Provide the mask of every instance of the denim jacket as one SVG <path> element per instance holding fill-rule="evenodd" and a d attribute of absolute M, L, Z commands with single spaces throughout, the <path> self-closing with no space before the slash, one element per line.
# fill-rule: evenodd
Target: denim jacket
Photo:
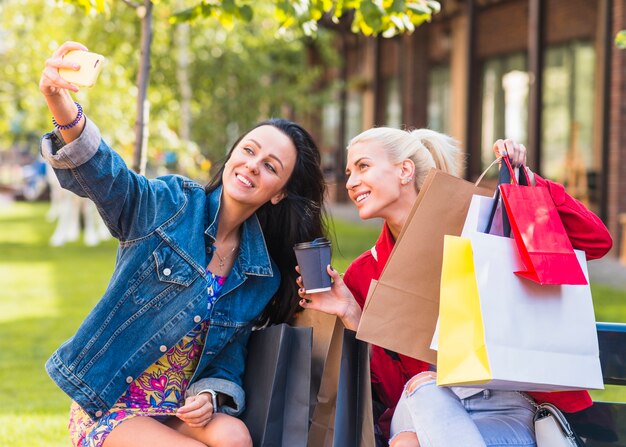
<path fill-rule="evenodd" d="M 104 295 L 82 323 L 75 334 L 56 351 L 45 365 L 51 378 L 94 419 L 100 418 L 118 400 L 130 383 L 206 317 L 211 322 L 198 366 L 191 380 L 188 395 L 209 388 L 231 397 L 235 407 L 221 406 L 218 411 L 236 415 L 245 408 L 242 381 L 247 343 L 252 327 L 278 288 L 280 273 L 268 254 L 260 225 L 255 214 L 243 223 L 239 254 L 216 302 L 209 309 L 205 268 L 210 258 L 217 230 L 217 218 L 221 201 L 221 187 L 207 195 L 203 186 L 179 176 L 172 175 L 150 180 L 129 170 L 120 156 L 105 143 L 93 122 L 87 120 L 85 129 L 77 140 L 65 145 L 59 133 L 46 134 L 42 140 L 41 153 L 54 169 L 63 187 L 95 202 L 104 221 L 119 243 L 114 271 Z"/>

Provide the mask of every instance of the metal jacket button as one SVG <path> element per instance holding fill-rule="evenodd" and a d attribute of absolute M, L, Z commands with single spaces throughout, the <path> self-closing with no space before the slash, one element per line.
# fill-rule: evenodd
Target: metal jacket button
<path fill-rule="evenodd" d="M 167 347 L 165 345 L 161 345 L 159 349 L 160 351 L 164 353 L 165 352 L 167 351 Z"/>
<path fill-rule="evenodd" d="M 197 315 L 196 315 L 193 320 L 195 323 L 199 323 L 201 320 L 201 316 Z"/>
<path fill-rule="evenodd" d="M 126 378 L 126 382 L 129 384 L 133 382 L 133 377 L 131 376 L 129 376 Z"/>
<path fill-rule="evenodd" d="M 163 271 L 163 275 L 166 276 L 170 276 L 171 272 L 171 269 L 169 268 L 165 268 Z"/>

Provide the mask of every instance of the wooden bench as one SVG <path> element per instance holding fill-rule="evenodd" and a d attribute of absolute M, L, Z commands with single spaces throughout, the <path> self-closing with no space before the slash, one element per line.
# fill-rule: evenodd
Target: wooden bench
<path fill-rule="evenodd" d="M 577 413 L 567 414 L 567 418 L 574 429 L 585 441 L 587 446 L 593 447 L 626 446 L 626 402 L 614 402 L 594 401 L 594 405 L 588 409 Z M 600 357 L 605 385 L 626 386 L 626 323 L 597 323 L 598 337 L 600 352 Z"/>

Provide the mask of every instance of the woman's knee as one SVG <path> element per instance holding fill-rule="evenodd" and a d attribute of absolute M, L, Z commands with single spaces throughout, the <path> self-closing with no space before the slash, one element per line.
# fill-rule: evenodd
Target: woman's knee
<path fill-rule="evenodd" d="M 420 444 L 416 435 L 414 432 L 403 432 L 396 435 L 392 440 L 389 447 L 420 447 Z"/>
<path fill-rule="evenodd" d="M 405 394 L 408 396 L 412 394 L 417 388 L 425 384 L 430 383 L 436 383 L 436 372 L 430 371 L 425 371 L 418 374 L 413 377 L 406 383 L 405 388 Z"/>
<path fill-rule="evenodd" d="M 223 417 L 214 422 L 220 422 L 218 426 L 211 427 L 211 423 L 206 427 L 212 431 L 210 438 L 211 440 L 210 447 L 219 447 L 223 446 L 236 447 L 252 447 L 253 445 L 249 431 L 245 424 L 240 420 L 234 417 Z"/>

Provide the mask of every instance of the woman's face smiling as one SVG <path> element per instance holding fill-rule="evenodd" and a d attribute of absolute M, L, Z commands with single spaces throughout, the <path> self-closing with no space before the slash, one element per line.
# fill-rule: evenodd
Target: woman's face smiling
<path fill-rule="evenodd" d="M 374 141 L 364 141 L 353 144 L 348 151 L 346 171 L 348 178 L 346 185 L 349 196 L 358 209 L 360 219 L 368 219 L 378 217 L 385 219 L 394 215 L 396 207 L 402 206 L 400 200 L 402 188 L 401 181 L 401 175 L 402 171 L 401 164 L 393 164 L 389 159 L 385 150 Z"/>
<path fill-rule="evenodd" d="M 284 196 L 283 190 L 294 169 L 297 156 L 295 146 L 287 135 L 272 125 L 264 125 L 254 129 L 244 136 L 234 149 L 230 157 L 226 163 L 222 178 L 225 193 L 231 198 L 236 201 L 254 208 L 258 208 L 270 200 L 274 203 L 278 203 Z"/>

